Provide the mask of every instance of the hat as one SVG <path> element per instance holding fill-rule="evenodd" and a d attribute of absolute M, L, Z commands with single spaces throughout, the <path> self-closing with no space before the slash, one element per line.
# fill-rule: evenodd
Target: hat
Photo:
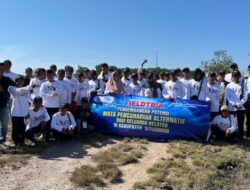
<path fill-rule="evenodd" d="M 223 111 L 224 110 L 228 110 L 228 107 L 225 105 L 223 105 L 220 110 Z"/>
<path fill-rule="evenodd" d="M 238 68 L 238 65 L 236 63 L 232 63 L 230 66 L 231 69 Z"/>
<path fill-rule="evenodd" d="M 60 107 L 60 109 L 67 108 L 68 108 L 68 104 L 61 104 Z"/>
<path fill-rule="evenodd" d="M 82 104 L 87 103 L 88 103 L 88 98 L 87 97 L 83 97 L 81 100 L 81 102 Z"/>

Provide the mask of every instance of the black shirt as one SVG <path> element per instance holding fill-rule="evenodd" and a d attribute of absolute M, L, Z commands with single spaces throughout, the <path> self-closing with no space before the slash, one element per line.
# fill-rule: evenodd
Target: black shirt
<path fill-rule="evenodd" d="M 2 76 L 2 78 L 0 80 L 0 85 L 3 89 L 2 93 L 1 91 L 0 94 L 0 108 L 4 108 L 6 106 L 9 99 L 10 95 L 8 91 L 8 87 L 11 86 L 16 86 L 14 82 L 10 79 L 7 77 Z"/>

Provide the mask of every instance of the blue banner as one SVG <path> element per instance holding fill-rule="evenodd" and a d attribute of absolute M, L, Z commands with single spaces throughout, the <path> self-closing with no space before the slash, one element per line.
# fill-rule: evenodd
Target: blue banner
<path fill-rule="evenodd" d="M 209 126 L 209 120 L 210 108 L 208 103 L 204 101 L 188 100 L 182 100 L 182 99 L 171 101 L 161 98 L 149 98 L 132 95 L 118 95 L 111 94 L 107 95 L 98 95 L 91 97 L 91 110 L 92 114 L 91 119 L 92 124 L 98 129 L 108 132 L 112 132 L 118 135 L 132 137 L 140 137 L 156 139 L 187 139 L 204 140 L 206 139 Z"/>

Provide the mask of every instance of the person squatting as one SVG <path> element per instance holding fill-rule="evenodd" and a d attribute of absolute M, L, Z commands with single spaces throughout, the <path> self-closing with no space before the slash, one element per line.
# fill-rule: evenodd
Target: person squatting
<path fill-rule="evenodd" d="M 85 69 L 82 73 L 75 73 L 73 67 L 68 65 L 61 69 L 57 69 L 57 65 L 51 65 L 49 69 L 38 68 L 33 71 L 31 67 L 25 69 L 25 76 L 20 75 L 11 71 L 12 63 L 10 60 L 6 60 L 0 64 L 0 144 L 5 143 L 7 132 L 9 115 L 11 116 L 12 128 L 12 139 L 15 145 L 22 145 L 26 139 L 32 144 L 36 144 L 35 136 L 38 132 L 49 143 L 52 136 L 57 142 L 66 139 L 70 139 L 75 136 L 83 136 L 94 130 L 94 127 L 89 124 L 91 116 L 89 101 L 91 95 L 107 93 L 130 95 L 136 95 L 151 98 L 155 97 L 164 98 L 171 101 L 176 99 L 201 100 L 209 102 L 210 106 L 210 129 L 208 138 L 225 139 L 230 141 L 239 140 L 250 136 L 250 64 L 247 69 L 247 76 L 245 77 L 240 72 L 236 63 L 231 64 L 229 74 L 222 70 L 217 73 L 205 73 L 199 68 L 195 69 L 191 79 L 191 70 L 187 67 L 180 69 L 175 69 L 168 72 L 154 73 L 147 72 L 143 65 L 148 61 L 143 61 L 136 73 L 131 73 L 129 68 L 125 68 L 120 78 L 117 71 L 110 69 L 108 63 L 103 63 L 99 74 L 94 70 Z M 246 117 L 246 132 L 244 129 L 245 119 Z"/>

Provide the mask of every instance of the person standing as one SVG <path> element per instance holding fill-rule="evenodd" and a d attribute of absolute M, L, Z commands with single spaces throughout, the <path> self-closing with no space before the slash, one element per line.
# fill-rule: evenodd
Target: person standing
<path fill-rule="evenodd" d="M 244 106 L 246 110 L 246 124 L 247 128 L 246 135 L 248 137 L 250 137 L 250 65 L 248 66 L 247 77 L 245 79 L 246 85 L 247 83 L 248 95 L 247 101 L 244 105 Z"/>
<path fill-rule="evenodd" d="M 116 94 L 124 94 L 125 92 L 124 85 L 121 80 L 117 72 L 115 70 L 111 75 L 111 76 L 106 85 L 105 92 L 103 93 L 107 94 L 109 93 Z"/>
<path fill-rule="evenodd" d="M 226 88 L 225 97 L 226 103 L 230 112 L 231 113 L 237 116 L 238 128 L 238 136 L 240 140 L 243 139 L 244 131 L 244 120 L 245 110 L 244 105 L 246 102 L 248 98 L 248 92 L 246 83 L 244 81 L 240 82 L 241 77 L 241 73 L 238 71 L 234 71 L 232 77 L 233 75 L 233 81 L 228 84 Z"/>
<path fill-rule="evenodd" d="M 131 77 L 132 81 L 129 85 L 126 90 L 126 94 L 129 95 L 140 95 L 140 94 L 142 87 L 138 82 L 138 77 L 137 73 L 132 73 Z"/>
<path fill-rule="evenodd" d="M 183 83 L 185 90 L 185 97 L 184 95 L 183 99 L 187 99 L 187 91 L 190 79 L 190 69 L 187 67 L 185 67 L 182 71 L 182 75 L 183 77 L 179 80 Z"/>
<path fill-rule="evenodd" d="M 50 117 L 51 119 L 53 115 L 58 112 L 60 105 L 60 97 L 63 92 L 62 89 L 63 89 L 61 83 L 57 81 L 55 81 L 53 71 L 49 69 L 48 71 L 47 69 L 47 81 L 45 82 L 41 85 L 40 94 L 43 99 L 43 105 L 45 106 Z M 48 141 L 49 141 L 50 136 L 51 122 L 50 120 L 48 123 L 48 130 L 46 131 L 45 140 Z"/>
<path fill-rule="evenodd" d="M 16 79 L 17 74 L 11 71 L 12 63 L 10 60 L 6 60 L 4 61 L 5 69 L 4 76 L 10 78 L 14 83 L 15 81 L 15 77 Z"/>
<path fill-rule="evenodd" d="M 6 140 L 7 131 L 8 125 L 9 113 L 7 105 L 8 102 L 10 97 L 10 93 L 8 91 L 9 86 L 15 86 L 15 83 L 9 78 L 4 76 L 5 66 L 5 64 L 4 63 L 0 63 L 0 101 L 0 144 L 4 143 Z"/>

